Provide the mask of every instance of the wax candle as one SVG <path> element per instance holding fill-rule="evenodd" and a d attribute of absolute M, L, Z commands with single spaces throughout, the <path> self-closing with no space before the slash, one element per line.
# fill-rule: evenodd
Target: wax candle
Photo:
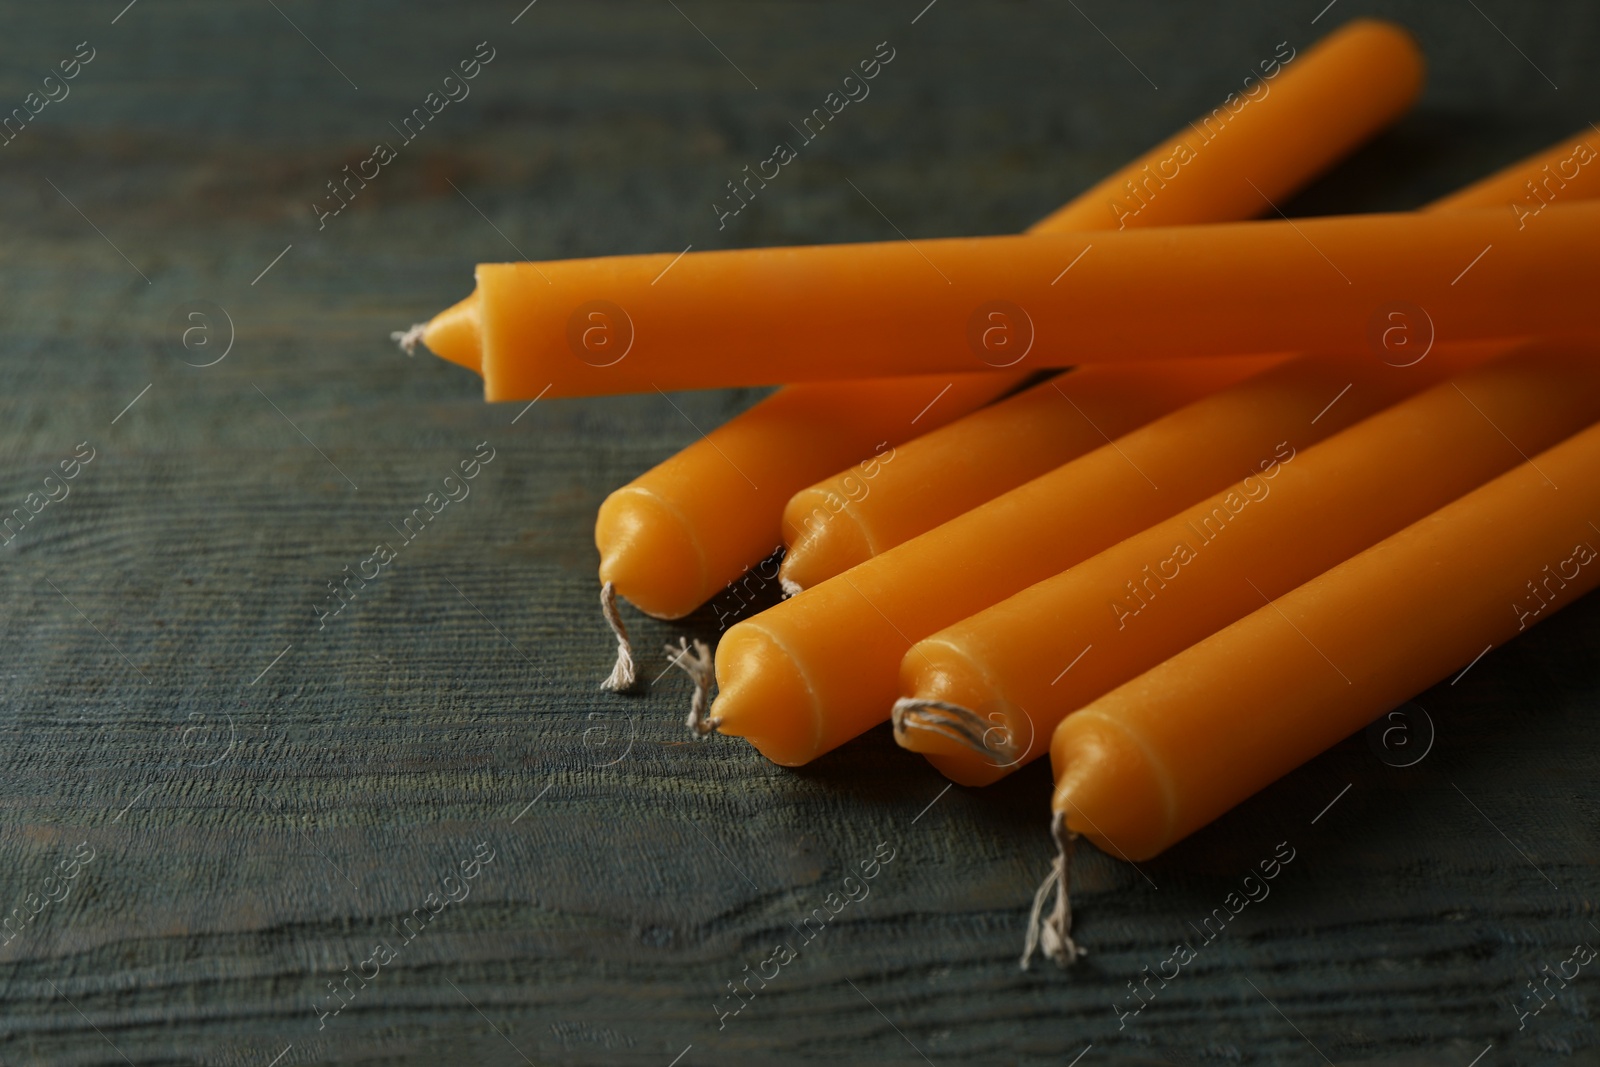
<path fill-rule="evenodd" d="M 918 642 L 901 661 L 902 699 L 895 707 L 896 738 L 962 785 L 987 785 L 1046 752 L 1055 725 L 1074 711 L 1189 646 L 1600 418 L 1600 360 L 1589 346 L 1534 342 L 1396 405 L 1309 448 L 1297 447 L 1292 433 L 1244 479 L 1056 575 Z"/>
<path fill-rule="evenodd" d="M 1115 228 L 1181 225 L 1258 216 L 1411 107 L 1424 77 L 1422 57 L 1408 33 L 1392 23 L 1357 18 L 1301 55 L 1262 60 L 1264 76 L 1241 97 L 1233 93 L 1219 106 L 1032 228 L 1034 232 L 1068 233 Z M 410 351 L 419 340 L 439 356 L 483 374 L 487 400 L 530 399 L 550 386 L 551 394 L 647 391 L 653 386 L 615 382 L 610 388 L 543 380 L 525 397 L 527 352 L 498 343 L 484 356 L 485 333 L 500 335 L 503 322 L 520 314 L 483 306 L 488 295 L 477 290 L 430 321 L 394 335 Z M 575 307 L 571 324 L 577 357 L 591 371 L 607 370 L 633 352 L 636 321 L 613 306 Z M 548 309 L 557 291 L 552 287 L 528 298 Z M 526 276 L 549 283 L 539 267 L 523 265 Z M 673 384 L 663 372 L 654 384 L 662 389 L 693 387 Z M 963 370 L 987 371 L 995 359 Z M 664 274 L 653 273 L 650 280 L 664 284 Z"/>
<path fill-rule="evenodd" d="M 1058 841 L 1082 834 L 1113 856 L 1136 861 L 1150 858 L 1418 691 L 1455 673 L 1600 584 L 1600 424 L 1588 428 L 1239 620 L 1071 715 L 1057 727 L 1051 746 Z M 1072 956 L 1064 883 L 1044 943 L 1061 960 Z"/>
<path fill-rule="evenodd" d="M 784 538 L 779 513 L 791 494 L 825 475 L 971 410 L 1022 381 L 1029 371 L 1010 370 L 950 376 L 813 384 L 784 388 L 607 497 L 595 525 L 602 583 L 608 585 L 607 610 L 621 631 L 610 589 L 658 618 L 678 618 L 693 610 L 776 549 Z M 1030 234 L 1222 221 L 1249 217 L 1266 209 L 1252 185 L 1274 200 L 1287 196 L 1409 107 L 1420 87 L 1422 62 L 1411 38 L 1392 24 L 1362 19 L 1348 24 L 1276 72 L 1268 92 L 1223 120 L 1228 136 L 1203 145 L 1195 127 L 1186 128 L 1032 227 Z M 428 325 L 423 339 L 441 353 L 476 347 L 478 300 L 473 295 Z M 609 681 L 614 688 L 632 682 L 632 666 L 624 631 L 619 669 Z M 1096 406 L 1104 392 L 1091 390 L 1078 400 L 1091 419 L 1115 418 Z M 1181 180 L 1167 183 L 1158 176 L 1174 156 L 1188 154 Z M 1184 380 L 1209 380 L 1219 372 L 1196 367 L 1184 372 Z M 1147 205 L 1129 216 L 1136 189 L 1143 189 Z M 1202 116 L 1196 124 L 1219 125 L 1215 116 Z M 1121 370 L 1133 388 L 1137 371 Z M 1155 384 L 1152 398 L 1172 387 Z"/>
<path fill-rule="evenodd" d="M 788 548 L 778 574 L 784 591 L 791 596 L 936 526 L 1010 489 L 1209 393 L 1237 383 L 1279 361 L 1273 357 L 1224 357 L 1210 360 L 1175 359 L 1133 364 L 1096 364 L 1048 380 L 893 449 L 888 456 L 854 466 L 794 495 L 783 509 L 783 529 Z"/>
<path fill-rule="evenodd" d="M 1075 234 L 1050 234 L 628 256 L 541 263 L 482 264 L 478 268 L 478 345 L 437 348 L 443 356 L 482 370 L 489 400 L 737 386 L 907 374 L 1056 367 L 1085 362 L 1311 350 L 1370 354 L 1391 313 L 1411 309 L 1444 341 L 1499 338 L 1584 328 L 1586 282 L 1600 267 L 1600 205 L 1557 203 L 1546 208 L 1540 225 L 1522 227 L 1502 209 L 1424 214 L 1350 216 Z"/>

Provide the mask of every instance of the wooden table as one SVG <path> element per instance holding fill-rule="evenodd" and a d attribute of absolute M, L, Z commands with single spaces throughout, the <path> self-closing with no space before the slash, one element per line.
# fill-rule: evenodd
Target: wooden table
<path fill-rule="evenodd" d="M 386 335 L 464 295 L 475 260 L 1014 231 L 1216 102 L 1283 39 L 1301 47 L 1367 5 L 1215 4 L 834 4 L 638 3 L 248 4 L 115 0 L 87 5 L 7 5 L 0 106 L 13 107 L 77 49 L 94 58 L 0 153 L 0 430 L 7 514 L 83 442 L 95 458 L 4 548 L 0 888 L 17 932 L 0 950 L 0 1063 L 284 1064 L 1291 1063 L 1595 1063 L 1594 978 L 1586 970 L 1518 1031 L 1525 984 L 1594 940 L 1599 603 L 1591 598 L 1417 699 L 1437 733 L 1425 758 L 1422 717 L 1386 752 L 1358 735 L 1140 870 L 1088 851 L 1073 872 L 1087 962 L 1072 973 L 1017 968 L 1026 909 L 1049 858 L 1042 764 L 988 791 L 954 789 L 880 730 L 799 772 L 770 766 L 740 742 L 685 737 L 686 680 L 674 671 L 629 700 L 600 692 L 611 645 L 597 611 L 590 523 L 602 495 L 757 399 L 760 391 L 573 402 L 487 407 L 472 376 L 432 358 L 405 359 Z M 1291 213 L 1406 208 L 1578 129 L 1592 119 L 1600 22 L 1591 3 L 1392 5 L 1429 50 L 1433 82 L 1418 113 L 1288 206 Z M 883 40 L 897 58 L 796 164 L 720 232 L 711 202 Z M 1283 841 L 1297 856 L 1279 879 L 1135 1018 L 1129 989 Z M 880 842 L 893 862 L 735 1016 L 730 991 Z M 409 542 L 396 529 L 482 441 L 494 455 L 470 489 Z M 470 88 L 407 141 L 398 126 L 482 40 L 494 54 Z M 398 156 L 320 225 L 313 205 L 383 140 Z M 396 559 L 321 624 L 316 612 L 382 540 L 400 545 Z M 650 676 L 669 637 L 717 630 L 707 611 L 683 626 L 634 621 Z"/>

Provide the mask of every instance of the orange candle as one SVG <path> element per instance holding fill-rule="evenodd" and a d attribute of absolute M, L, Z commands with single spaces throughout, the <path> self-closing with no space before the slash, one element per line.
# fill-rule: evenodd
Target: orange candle
<path fill-rule="evenodd" d="M 779 574 L 785 593 L 795 594 L 942 523 L 1022 483 L 1207 394 L 1239 382 L 1279 361 L 1273 357 L 1226 357 L 1208 360 L 1176 359 L 1133 364 L 1096 364 L 1048 380 L 794 494 L 783 511 L 783 528 L 788 547 Z"/>
<path fill-rule="evenodd" d="M 1110 854 L 1136 861 L 1150 858 L 1410 696 L 1459 670 L 1600 584 L 1600 428 L 1598 424 L 1557 445 L 1200 642 L 1062 721 L 1051 743 L 1058 839 L 1065 848 L 1071 835 L 1085 835 Z M 1059 959 L 1073 956 L 1064 884 L 1044 943 Z"/>
<path fill-rule="evenodd" d="M 1592 346 L 1535 342 L 1383 411 L 1311 448 L 1297 449 L 1291 435 L 1245 479 L 1054 576 L 918 642 L 901 661 L 902 699 L 895 707 L 896 736 L 961 785 L 987 785 L 1044 753 L 1057 723 L 1101 695 L 1512 467 L 1600 418 L 1600 363 Z"/>
<path fill-rule="evenodd" d="M 1264 76 L 1241 97 L 1233 93 L 1218 107 L 1036 225 L 1030 233 L 1062 233 L 1150 226 L 1174 226 L 1253 217 L 1264 212 L 1409 109 L 1424 78 L 1422 58 L 1411 36 L 1393 23 L 1357 18 L 1300 56 L 1277 54 L 1260 64 Z M 502 326 L 521 323 L 523 312 L 481 306 L 488 294 L 476 291 L 428 323 L 394 335 L 409 349 L 420 339 L 438 355 L 483 374 L 487 400 L 529 399 L 549 386 L 555 395 L 692 388 L 661 373 L 651 382 L 601 386 L 612 363 L 633 355 L 636 321 L 607 307 L 572 308 L 575 351 L 587 371 L 558 362 L 554 369 L 577 373 L 584 383 L 541 381 L 529 391 L 528 362 L 534 351 L 516 348 Z M 668 293 L 662 271 L 675 257 L 651 257 L 653 289 Z M 556 289 L 527 292 L 527 299 L 548 312 Z M 731 358 L 745 362 L 744 352 L 765 353 L 772 339 L 766 327 L 758 344 Z M 544 285 L 546 277 L 536 265 L 523 264 L 522 273 Z M 829 335 L 813 356 L 823 358 L 841 339 Z M 995 359 L 974 365 L 964 360 L 962 370 L 986 371 Z M 838 377 L 863 377 L 854 369 Z M 760 385 L 776 379 L 758 374 Z M 714 295 L 727 305 L 726 290 Z M 787 250 L 770 250 L 781 259 Z"/>
<path fill-rule="evenodd" d="M 648 614 L 670 619 L 685 616 L 778 547 L 783 537 L 779 511 L 793 492 L 831 472 L 966 413 L 1020 383 L 1030 370 L 814 384 L 784 388 L 607 497 L 595 525 L 601 580 Z M 1156 224 L 1173 225 L 1247 218 L 1266 209 L 1251 184 L 1274 200 L 1287 196 L 1409 107 L 1421 84 L 1422 60 L 1409 36 L 1392 24 L 1357 19 L 1274 72 L 1269 91 L 1240 110 L 1197 120 L 1229 135 L 1202 146 L 1194 127 L 1153 149 L 1028 230 L 1032 233 L 1060 233 Z M 452 330 L 476 331 L 476 296 L 437 319 L 423 333 L 429 344 L 449 348 Z M 1174 157 L 1188 154 L 1181 176 L 1155 194 L 1145 187 L 1146 206 L 1129 216 L 1133 183 L 1148 183 Z M 1197 364 L 1178 375 L 1187 382 L 1234 380 L 1230 361 L 1213 370 Z M 1078 399 L 1095 419 L 1112 419 L 1115 413 L 1092 406 L 1103 390 Z M 1157 382 L 1150 393 L 1155 401 L 1175 387 Z M 633 677 L 626 669 L 609 682 L 624 687 Z M 1110 376 L 1128 378 L 1137 371 L 1121 370 Z"/>
<path fill-rule="evenodd" d="M 634 256 L 478 266 L 477 321 L 425 339 L 440 355 L 482 371 L 489 400 L 704 388 L 1015 367 L 1037 369 L 1085 362 L 1313 350 L 1370 354 L 1392 311 L 1419 307 L 1440 340 L 1470 341 L 1585 328 L 1587 282 L 1600 268 L 1600 204 L 1556 204 L 1544 209 L 1543 225 L 1522 226 L 1503 209 L 1265 221 L 1082 234 L 1047 234 Z"/>

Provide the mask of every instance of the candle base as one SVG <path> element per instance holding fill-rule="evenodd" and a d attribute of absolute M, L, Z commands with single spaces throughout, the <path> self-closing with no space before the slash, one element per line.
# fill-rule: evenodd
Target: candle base
<path fill-rule="evenodd" d="M 824 506 L 814 507 L 808 516 L 797 516 L 795 502 L 807 502 L 812 493 L 807 489 L 793 499 L 785 519 L 791 530 L 798 530 L 804 522 L 804 528 L 791 542 L 780 567 L 780 579 L 786 594 L 791 596 L 817 585 L 873 557 L 872 546 L 848 505 L 838 512 L 827 511 Z"/>
<path fill-rule="evenodd" d="M 1160 852 L 1168 842 L 1174 804 L 1170 775 L 1126 729 L 1095 710 L 1089 709 L 1070 715 L 1054 733 L 1050 756 L 1056 778 L 1051 811 L 1064 820 L 1065 829 L 1088 838 L 1108 854 L 1128 862 L 1145 861 Z"/>
<path fill-rule="evenodd" d="M 716 657 L 718 695 L 712 710 L 721 734 L 743 737 L 768 759 L 784 766 L 799 766 L 816 757 L 820 746 L 819 719 L 810 685 L 777 640 L 751 620 L 731 628 L 719 644 Z"/>
<path fill-rule="evenodd" d="M 616 592 L 646 614 L 663 619 L 682 618 L 706 600 L 703 555 L 688 524 L 671 504 L 646 489 L 631 485 L 614 491 L 601 503 L 596 520 L 595 541 L 601 555 L 599 580 L 615 585 Z"/>

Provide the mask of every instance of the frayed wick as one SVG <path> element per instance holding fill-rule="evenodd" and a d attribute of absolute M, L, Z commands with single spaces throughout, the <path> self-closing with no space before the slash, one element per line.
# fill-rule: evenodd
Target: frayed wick
<path fill-rule="evenodd" d="M 695 736 L 704 737 L 717 729 L 721 720 L 709 715 L 709 695 L 714 676 L 714 659 L 708 644 L 696 638 L 691 646 L 687 638 L 680 637 L 677 647 L 669 644 L 664 647 L 670 665 L 678 667 L 686 673 L 694 684 L 690 712 L 685 723 Z"/>
<path fill-rule="evenodd" d="M 1008 767 L 1018 763 L 1023 752 L 1018 752 L 1010 730 L 1006 728 L 998 714 L 988 722 L 967 707 L 948 702 L 928 699 L 900 698 L 892 706 L 893 733 L 898 741 L 917 731 L 927 731 L 954 740 L 975 753 L 989 758 L 998 767 Z"/>
<path fill-rule="evenodd" d="M 390 336 L 391 340 L 395 341 L 408 357 L 414 356 L 416 346 L 421 343 L 427 327 L 427 323 L 418 323 L 403 331 L 391 331 Z"/>
<path fill-rule="evenodd" d="M 1063 812 L 1055 812 L 1052 818 L 1051 831 L 1058 850 L 1050 873 L 1038 889 L 1033 902 L 1024 949 L 1020 962 L 1022 970 L 1029 970 L 1035 950 L 1042 947 L 1044 954 L 1062 968 L 1069 966 L 1088 953 L 1071 938 L 1072 922 L 1069 879 L 1071 850 L 1078 835 L 1066 830 Z M 1045 901 L 1053 886 L 1055 893 L 1054 905 L 1048 917 L 1043 914 Z"/>
<path fill-rule="evenodd" d="M 637 670 L 629 638 L 617 607 L 614 583 L 608 581 L 603 584 L 600 599 L 602 614 L 617 639 L 616 659 L 610 673 L 601 684 L 602 688 L 614 692 L 623 692 L 633 687 L 637 681 Z"/>

